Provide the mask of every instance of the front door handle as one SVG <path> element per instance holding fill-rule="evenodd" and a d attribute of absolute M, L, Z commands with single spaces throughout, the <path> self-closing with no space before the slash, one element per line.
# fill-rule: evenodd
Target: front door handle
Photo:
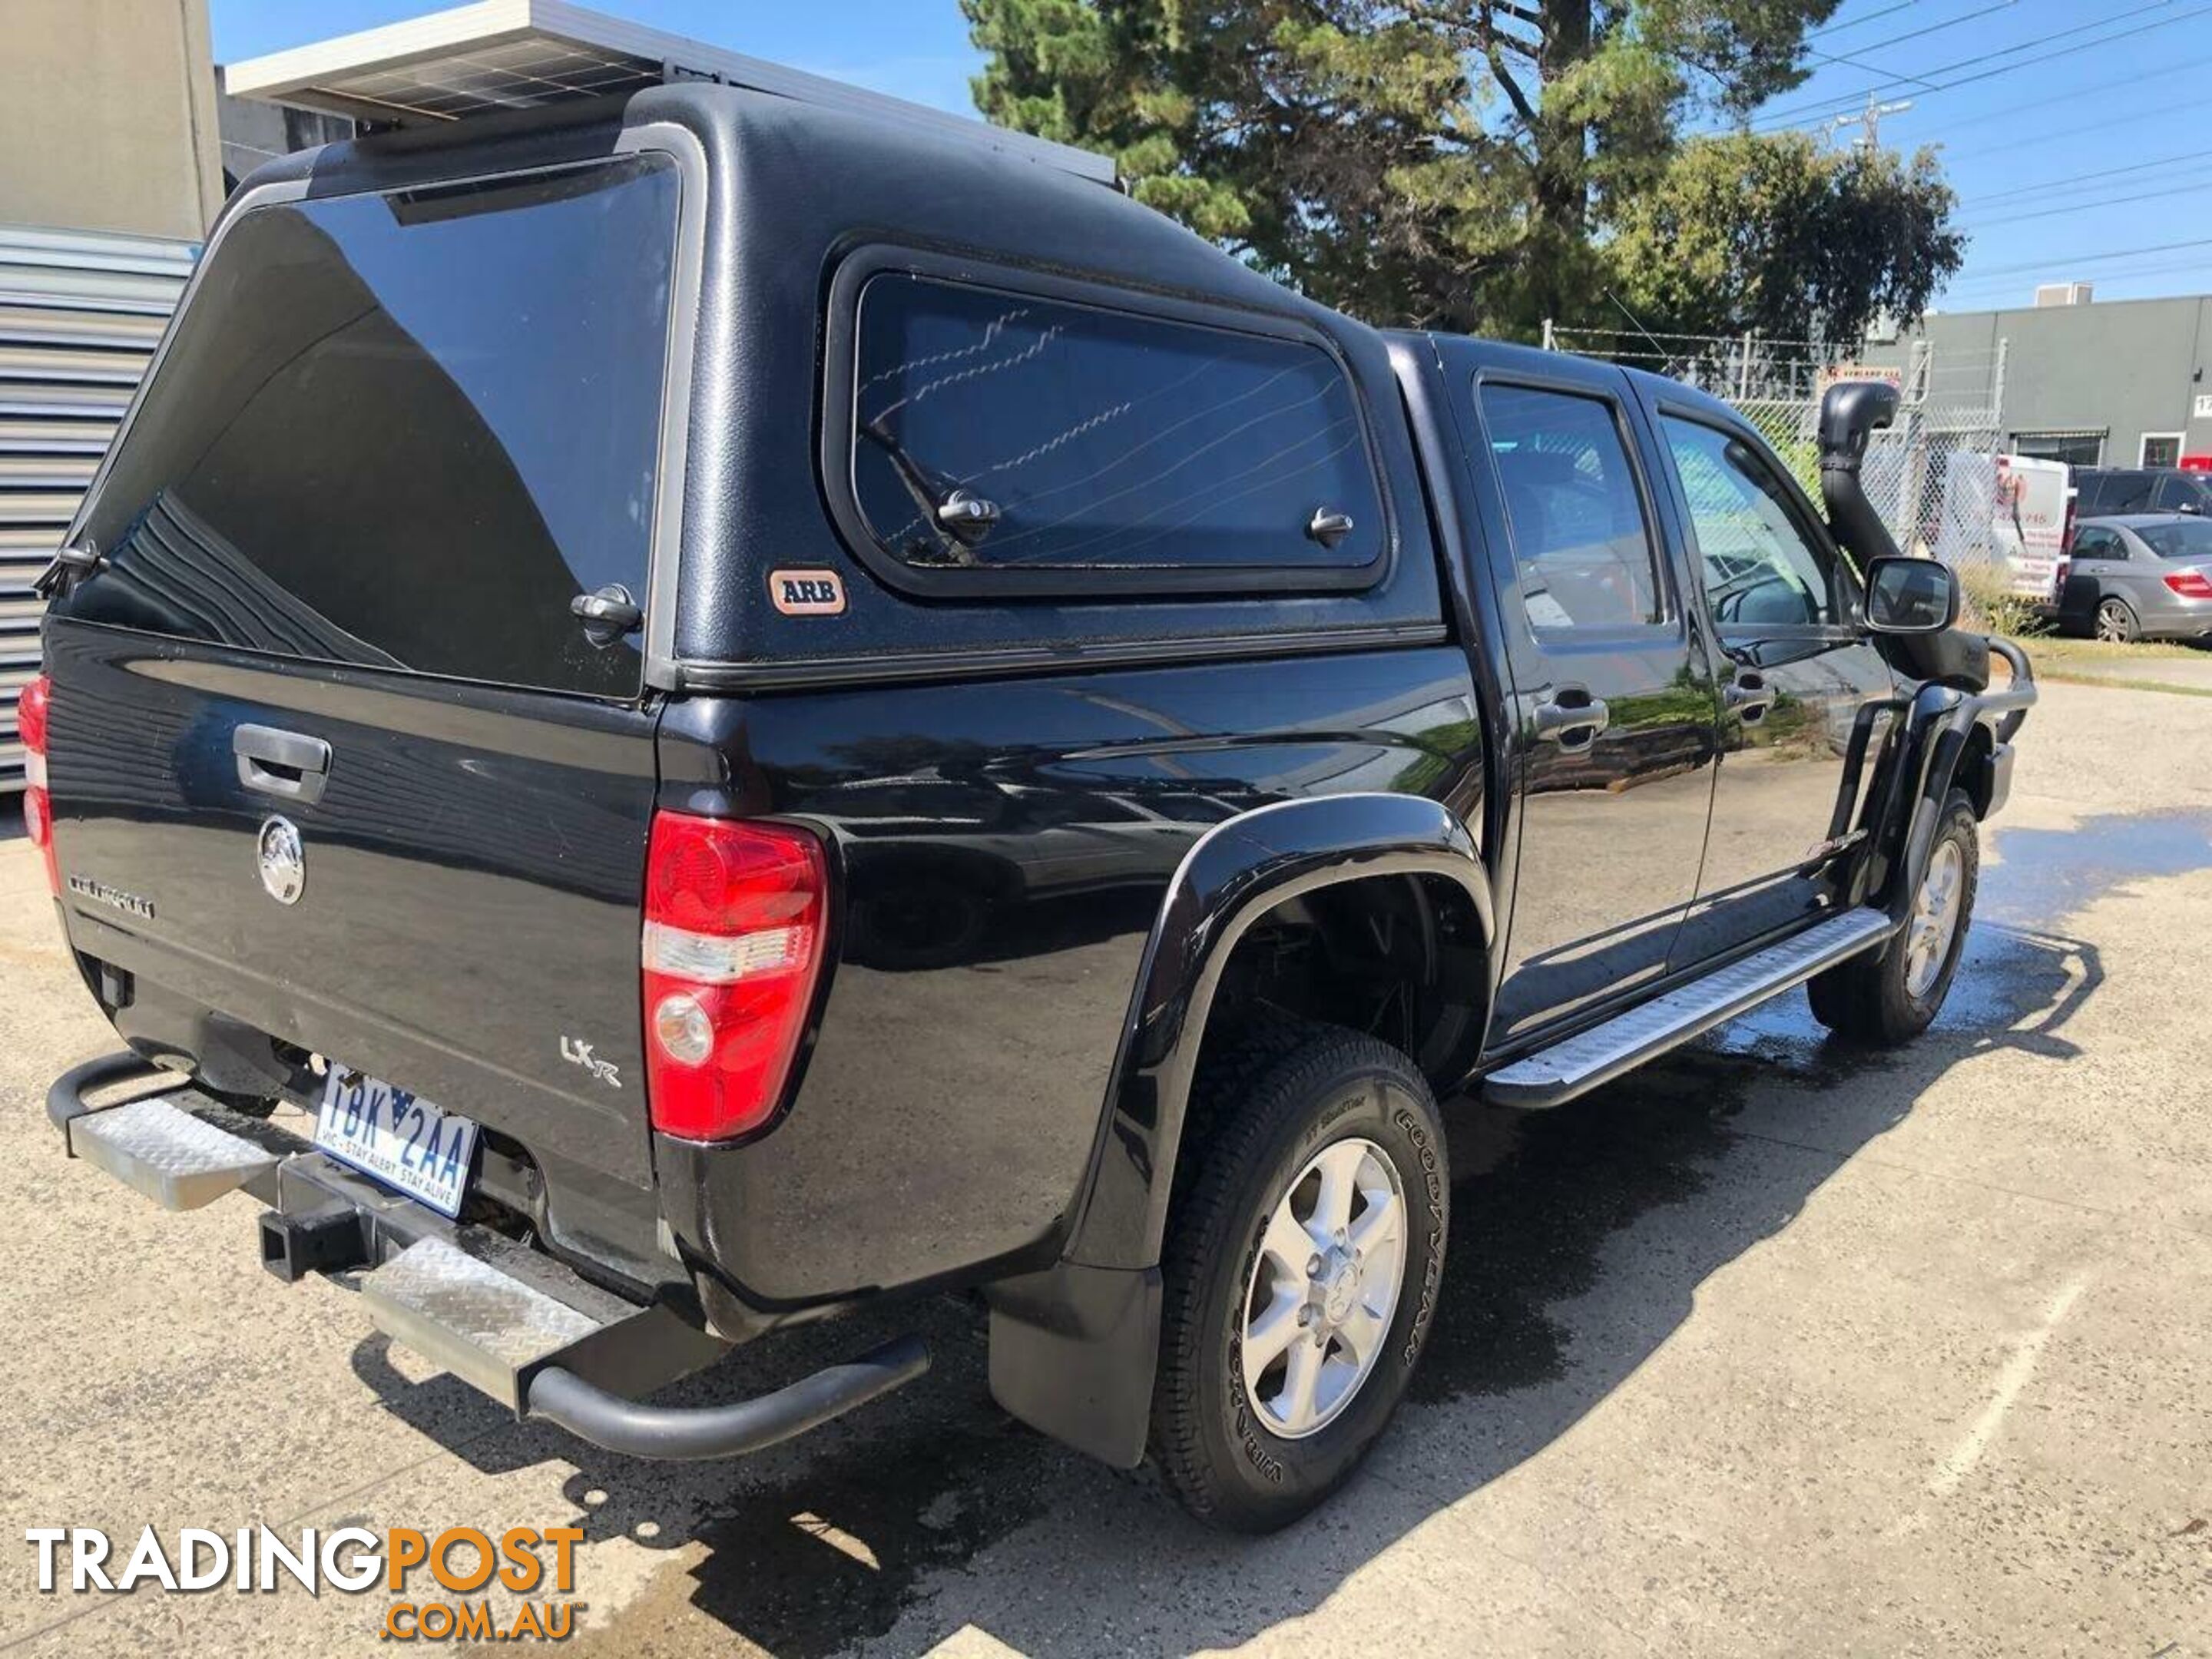
<path fill-rule="evenodd" d="M 1724 690 L 1723 701 L 1728 708 L 1736 714 L 1742 725 L 1754 725 L 1760 723 L 1776 700 L 1776 693 L 1761 674 L 1754 671 L 1746 670 L 1740 672 Z"/>
<path fill-rule="evenodd" d="M 1609 710 L 1607 703 L 1580 686 L 1565 686 L 1532 709 L 1532 724 L 1536 739 L 1555 743 L 1563 751 L 1572 753 L 1588 750 L 1609 723 Z"/>
<path fill-rule="evenodd" d="M 320 799 L 327 781 L 332 751 L 328 742 L 307 735 L 257 725 L 240 725 L 234 730 L 233 746 L 240 781 L 249 789 L 294 802 L 313 804 Z"/>

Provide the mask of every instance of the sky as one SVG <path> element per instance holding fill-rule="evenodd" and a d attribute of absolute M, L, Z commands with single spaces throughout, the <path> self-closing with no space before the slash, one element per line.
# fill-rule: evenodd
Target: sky
<path fill-rule="evenodd" d="M 2038 282 L 2090 280 L 2100 301 L 2212 291 L 2212 141 L 2198 137 L 2212 65 L 2212 0 L 1846 0 L 1807 43 L 1816 73 L 1753 118 L 1755 129 L 1796 125 L 1848 144 L 1861 128 L 1832 126 L 1835 114 L 1863 112 L 1869 94 L 1912 107 L 1880 116 L 1880 141 L 1898 149 L 1934 146 L 1960 200 L 1955 220 L 1971 235 L 1965 266 L 1936 302 L 1939 311 L 2029 304 Z M 980 64 L 954 0 L 599 0 L 596 6 L 651 26 L 965 114 L 975 113 L 967 83 Z M 437 0 L 210 0 L 217 59 L 229 61 L 422 14 Z"/>

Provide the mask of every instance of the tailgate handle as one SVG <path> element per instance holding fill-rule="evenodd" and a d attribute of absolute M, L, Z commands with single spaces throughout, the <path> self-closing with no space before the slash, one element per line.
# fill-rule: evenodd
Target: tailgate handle
<path fill-rule="evenodd" d="M 291 801 L 312 804 L 322 798 L 332 753 L 328 742 L 306 735 L 256 725 L 240 725 L 234 730 L 233 746 L 240 782 L 248 788 Z"/>

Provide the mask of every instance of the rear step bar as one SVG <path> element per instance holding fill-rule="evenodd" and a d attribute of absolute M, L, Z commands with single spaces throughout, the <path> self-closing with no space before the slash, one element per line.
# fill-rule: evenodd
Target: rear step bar
<path fill-rule="evenodd" d="M 1483 1081 L 1484 1096 L 1492 1103 L 1527 1109 L 1556 1107 L 1803 982 L 1830 967 L 1883 943 L 1897 923 L 1881 910 L 1861 908 L 1845 912 L 1492 1073 Z"/>
<path fill-rule="evenodd" d="M 280 1126 L 240 1113 L 187 1085 L 106 1108 L 88 1104 L 88 1093 L 164 1075 L 136 1054 L 117 1054 L 85 1063 L 56 1080 L 46 1105 L 70 1151 L 169 1210 L 197 1209 L 242 1188 L 266 1205 L 259 1223 L 261 1260 L 281 1279 L 368 1267 L 357 1286 L 377 1328 L 507 1407 L 520 1417 L 548 1420 L 607 1450 L 644 1458 L 686 1461 L 746 1455 L 802 1433 L 922 1376 L 931 1361 L 926 1344 L 909 1334 L 757 1399 L 708 1407 L 643 1405 L 635 1397 L 703 1367 L 729 1348 L 662 1303 L 642 1307 L 592 1285 L 556 1260 L 488 1228 L 456 1224 L 351 1170 Z"/>

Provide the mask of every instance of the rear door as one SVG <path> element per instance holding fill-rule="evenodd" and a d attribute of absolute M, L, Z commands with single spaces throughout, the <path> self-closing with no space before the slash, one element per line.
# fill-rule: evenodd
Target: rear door
<path fill-rule="evenodd" d="M 1723 416 L 1659 400 L 1650 410 L 1669 464 L 1669 481 L 1723 662 L 1721 751 L 1702 878 L 1670 966 L 1679 970 L 1812 920 L 1836 902 L 1842 860 L 1856 848 L 1857 807 L 1875 767 L 1853 768 L 1851 753 L 1879 754 L 1896 687 L 1890 669 L 1857 623 L 1861 594 L 1856 578 L 1808 501 L 1762 443 Z"/>
<path fill-rule="evenodd" d="M 647 1171 L 638 1004 L 639 895 L 653 786 L 653 724 L 636 634 L 595 644 L 570 610 L 577 596 L 617 586 L 643 603 L 657 536 L 678 177 L 665 158 L 639 155 L 522 175 L 390 192 L 264 201 L 227 221 L 78 532 L 108 562 L 58 605 L 49 630 L 57 845 L 64 874 L 142 898 L 131 913 L 71 892 L 73 938 L 141 978 L 144 999 L 179 998 L 376 1075 L 514 1136 L 537 1154 L 643 1183 Z"/>
<path fill-rule="evenodd" d="M 2100 602 L 2107 592 L 2124 592 L 2130 549 L 2117 526 L 2083 524 L 2077 528 L 2069 558 L 2068 578 L 2061 602 L 2062 611 L 2071 623 L 2093 626 Z"/>
<path fill-rule="evenodd" d="M 1542 1027 L 1646 988 L 1663 972 L 1669 946 L 1695 890 L 1711 788 L 1715 710 L 1712 680 L 1663 550 L 1652 486 L 1631 432 L 1624 375 L 1607 366 L 1562 356 L 1533 368 L 1528 354 L 1447 339 L 1438 343 L 1459 409 L 1476 494 L 1487 516 L 1486 579 L 1498 590 L 1522 730 L 1517 850 L 1506 957 L 1492 1027 L 1494 1043 L 1518 1047 Z"/>

